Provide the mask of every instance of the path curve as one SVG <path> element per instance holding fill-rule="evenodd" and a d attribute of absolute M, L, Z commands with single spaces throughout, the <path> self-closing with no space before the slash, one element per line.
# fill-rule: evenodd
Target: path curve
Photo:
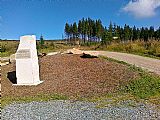
<path fill-rule="evenodd" d="M 138 67 L 142 67 L 140 68 L 147 70 L 151 72 L 153 72 L 159 75 L 160 75 L 160 60 L 152 58 L 140 56 L 139 55 L 135 55 L 126 53 L 113 52 L 105 51 L 84 51 L 82 52 L 94 55 L 100 55 L 115 59 L 120 60 L 118 61 L 123 61 L 130 64 L 134 65 Z"/>

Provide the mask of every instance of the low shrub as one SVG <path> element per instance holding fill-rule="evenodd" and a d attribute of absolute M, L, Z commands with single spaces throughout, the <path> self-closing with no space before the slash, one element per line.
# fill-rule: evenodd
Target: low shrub
<path fill-rule="evenodd" d="M 142 74 L 142 76 L 136 80 L 132 81 L 129 85 L 126 86 L 126 91 L 129 92 L 134 95 L 140 98 L 143 98 L 141 99 L 152 97 L 150 96 L 160 95 L 160 77 L 150 75 L 146 74 Z"/>

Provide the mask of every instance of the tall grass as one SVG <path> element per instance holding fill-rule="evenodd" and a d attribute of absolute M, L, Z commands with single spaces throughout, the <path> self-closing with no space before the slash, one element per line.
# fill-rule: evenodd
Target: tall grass
<path fill-rule="evenodd" d="M 65 42 L 61 41 L 57 41 L 51 40 L 49 41 L 44 41 L 44 45 L 42 46 L 41 47 L 38 40 L 37 42 L 37 46 L 38 52 L 43 53 L 45 53 L 57 51 L 62 51 L 70 48 L 72 47 L 63 43 Z M 5 51 L 1 52 L 0 53 L 0 57 L 7 57 L 11 55 L 12 54 L 16 53 L 19 43 L 18 39 L 17 41 L 0 41 L 0 48 L 3 48 L 1 47 L 5 48 Z"/>
<path fill-rule="evenodd" d="M 102 46 L 101 49 L 106 50 L 121 52 L 124 52 L 137 54 L 142 55 L 155 57 L 160 58 L 160 41 L 152 40 L 147 41 L 149 42 L 143 42 L 145 41 L 136 40 L 138 41 L 126 42 L 125 43 L 119 42 L 121 43 L 116 42 L 112 42 L 110 45 Z"/>
<path fill-rule="evenodd" d="M 0 41 L 0 46 L 1 50 L 3 48 L 5 48 L 5 51 L 1 52 L 0 53 L 0 57 L 3 57 L 10 56 L 10 55 L 15 53 L 18 47 L 19 41 Z"/>

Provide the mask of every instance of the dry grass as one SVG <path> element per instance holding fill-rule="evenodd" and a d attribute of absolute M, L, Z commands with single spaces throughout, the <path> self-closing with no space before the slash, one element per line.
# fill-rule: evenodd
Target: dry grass
<path fill-rule="evenodd" d="M 109 45 L 101 47 L 100 49 L 112 51 L 123 52 L 132 53 L 146 56 L 160 58 L 160 42 L 155 40 L 153 40 L 151 41 L 146 42 L 142 41 L 136 41 L 124 43 L 121 43 L 113 42 Z"/>
<path fill-rule="evenodd" d="M 18 47 L 19 41 L 2 41 L 1 39 L 0 44 L 0 48 L 5 47 L 6 51 L 1 53 L 0 51 L 0 57 L 3 57 L 10 56 L 10 55 L 15 53 Z"/>
<path fill-rule="evenodd" d="M 73 47 L 65 44 L 64 43 L 63 41 L 57 41 L 51 40 L 53 41 L 45 41 L 43 47 L 40 47 L 39 42 L 38 40 L 37 42 L 37 46 L 38 52 L 42 53 L 46 53 L 58 51 L 64 51 L 64 50 L 72 48 Z M 1 40 L 0 43 L 0 48 L 4 47 L 6 49 L 5 52 L 0 52 L 0 57 L 6 57 L 10 56 L 10 55 L 15 53 L 18 47 L 19 43 L 19 41 L 17 40 L 13 41 L 13 40 L 4 41 L 6 40 Z"/>

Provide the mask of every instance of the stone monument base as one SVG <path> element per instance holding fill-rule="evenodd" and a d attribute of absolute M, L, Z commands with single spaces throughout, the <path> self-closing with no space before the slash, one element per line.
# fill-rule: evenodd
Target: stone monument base
<path fill-rule="evenodd" d="M 43 83 L 43 81 L 37 81 L 39 82 L 31 83 L 21 83 L 13 84 L 13 86 L 18 86 L 22 85 L 27 86 L 37 85 Z"/>

